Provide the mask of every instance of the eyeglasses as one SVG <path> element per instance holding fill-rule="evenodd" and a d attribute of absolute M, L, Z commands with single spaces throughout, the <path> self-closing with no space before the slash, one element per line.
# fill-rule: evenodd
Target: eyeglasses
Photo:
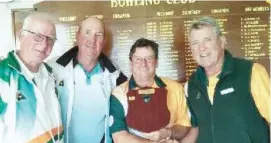
<path fill-rule="evenodd" d="M 25 30 L 22 30 L 30 33 L 34 35 L 34 40 L 37 42 L 42 42 L 42 41 L 47 39 L 47 43 L 50 45 L 53 45 L 57 39 L 55 38 L 54 38 L 47 36 L 34 32 L 27 30 L 23 29 Z"/>
<path fill-rule="evenodd" d="M 153 63 L 155 60 L 156 59 L 152 56 L 148 57 L 144 57 L 146 58 L 139 57 L 136 57 L 132 58 L 132 62 L 134 62 L 136 64 L 141 64 L 145 61 L 148 63 Z"/>

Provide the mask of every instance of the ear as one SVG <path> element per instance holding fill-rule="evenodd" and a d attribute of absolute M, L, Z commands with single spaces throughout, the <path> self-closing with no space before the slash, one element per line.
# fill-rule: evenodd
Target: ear
<path fill-rule="evenodd" d="M 23 31 L 21 30 L 23 29 L 19 30 L 18 35 L 19 41 L 23 35 L 22 33 Z"/>
<path fill-rule="evenodd" d="M 104 47 L 106 44 L 107 39 L 106 41 L 106 39 L 108 38 L 104 37 L 103 44 Z"/>
<path fill-rule="evenodd" d="M 226 37 L 223 35 L 219 37 L 220 41 L 220 42 L 222 49 L 225 49 L 225 47 L 227 43 Z"/>
<path fill-rule="evenodd" d="M 104 29 L 103 38 L 104 36 L 103 41 L 103 45 L 105 45 L 109 37 L 108 38 L 109 34 L 108 35 L 109 32 L 107 28 Z"/>
<path fill-rule="evenodd" d="M 129 58 L 129 62 L 130 72 L 132 75 L 132 62 Z"/>
<path fill-rule="evenodd" d="M 156 59 L 156 68 L 158 68 L 158 61 L 160 60 Z"/>
<path fill-rule="evenodd" d="M 80 35 L 79 29 L 76 33 L 76 43 L 78 41 L 79 33 Z"/>

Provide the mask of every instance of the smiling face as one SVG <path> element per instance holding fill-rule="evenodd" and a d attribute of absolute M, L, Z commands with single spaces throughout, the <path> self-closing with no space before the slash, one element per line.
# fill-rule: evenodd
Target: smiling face
<path fill-rule="evenodd" d="M 80 26 L 79 30 L 77 34 L 77 43 L 79 50 L 79 54 L 83 56 L 80 56 L 89 59 L 90 61 L 97 60 L 104 46 L 105 40 L 104 35 L 105 37 L 104 27 L 103 23 L 97 18 L 92 17 L 83 21 Z"/>
<path fill-rule="evenodd" d="M 21 32 L 19 37 L 20 47 L 19 54 L 23 61 L 27 64 L 32 63 L 30 64 L 35 64 L 37 65 L 43 62 L 50 54 L 52 50 L 54 44 L 54 40 L 56 36 L 55 27 L 53 23 L 48 20 L 47 20 L 35 17 L 37 18 L 32 18 L 28 20 L 28 21 L 23 24 L 25 24 Z"/>
<path fill-rule="evenodd" d="M 189 40 L 191 50 L 193 58 L 196 60 L 197 64 L 203 67 L 207 72 L 212 71 L 221 70 L 224 59 L 225 38 L 224 36 L 217 36 L 217 35 L 213 27 L 209 26 L 203 26 L 198 29 L 192 29 L 190 33 Z"/>
<path fill-rule="evenodd" d="M 155 75 L 157 64 L 157 59 L 156 59 L 154 51 L 149 47 L 137 47 L 131 58 L 130 65 L 133 76 L 138 86 L 139 85 L 141 87 L 151 86 L 153 83 Z"/>

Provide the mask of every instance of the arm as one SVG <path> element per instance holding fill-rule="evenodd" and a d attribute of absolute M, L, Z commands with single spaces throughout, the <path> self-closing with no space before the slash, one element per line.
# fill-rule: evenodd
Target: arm
<path fill-rule="evenodd" d="M 185 137 L 189 130 L 191 126 L 190 119 L 191 121 L 189 114 L 189 109 L 187 103 L 187 101 L 185 95 L 183 86 L 180 83 L 176 88 L 176 90 L 174 90 L 176 95 L 177 107 L 176 107 L 177 109 L 175 114 L 176 114 L 177 119 L 174 126 L 172 128 L 173 133 L 171 138 L 175 139 L 180 140 L 184 137 Z"/>
<path fill-rule="evenodd" d="M 262 116 L 269 124 L 270 125 L 270 85 L 270 79 L 268 74 L 264 67 L 262 65 L 255 63 L 253 66 L 252 70 L 251 83 L 251 89 L 252 95 L 254 99 L 256 105 L 259 111 Z"/>
<path fill-rule="evenodd" d="M 124 130 L 117 132 L 113 133 L 113 135 L 112 135 L 114 143 L 129 143 L 127 142 L 132 143 L 154 143 L 156 142 L 152 141 L 138 137 L 129 133 L 125 130 Z"/>
<path fill-rule="evenodd" d="M 9 116 L 12 114 L 7 114 L 7 108 L 9 103 L 16 103 L 16 96 L 17 90 L 12 90 L 11 92 L 11 87 L 7 82 L 3 80 L 3 76 L 1 75 L 4 74 L 0 72 L 0 142 L 4 142 L 8 140 L 7 136 L 14 132 L 12 132 L 8 134 L 7 130 L 9 129 L 9 125 L 11 125 L 12 124 L 8 124 L 10 120 L 14 120 L 13 116 Z M 11 81 L 11 85 L 13 83 L 15 82 Z M 0 67 L 0 68 L 4 68 L 2 67 Z M 3 71 L 5 71 L 4 69 Z"/>
<path fill-rule="evenodd" d="M 190 127 L 183 126 L 179 125 L 176 125 L 170 128 L 172 133 L 170 138 L 174 140 L 180 140 L 186 136 L 186 135 L 189 131 Z"/>
<path fill-rule="evenodd" d="M 1 94 L 0 97 L 0 139 L 1 141 L 4 137 L 5 130 L 5 126 L 3 118 L 3 113 L 5 109 L 6 111 L 6 108 L 7 104 L 5 103 L 1 97 Z"/>
<path fill-rule="evenodd" d="M 114 143 L 152 143 L 150 140 L 144 139 L 135 135 L 129 133 L 127 128 L 128 128 L 126 123 L 124 107 L 120 101 L 123 99 L 118 99 L 116 96 L 112 95 L 111 94 L 110 101 L 110 132 L 111 132 Z M 115 92 L 118 93 L 122 93 L 120 92 Z M 115 89 L 113 92 L 116 91 Z M 121 96 L 118 97 L 121 98 Z"/>
<path fill-rule="evenodd" d="M 198 134 L 198 127 L 192 127 L 186 135 L 180 142 L 183 143 L 196 143 L 197 138 Z"/>

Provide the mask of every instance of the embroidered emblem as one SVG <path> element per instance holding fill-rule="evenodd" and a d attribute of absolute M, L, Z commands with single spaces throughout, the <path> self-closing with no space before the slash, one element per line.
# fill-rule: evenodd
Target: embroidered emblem
<path fill-rule="evenodd" d="M 143 95 L 143 99 L 145 103 L 149 102 L 151 99 L 151 95 L 149 94 L 145 95 Z"/>
<path fill-rule="evenodd" d="M 64 86 L 64 81 L 63 80 L 59 82 L 59 86 Z"/>
<path fill-rule="evenodd" d="M 199 93 L 198 91 L 196 99 L 200 99 L 201 93 L 200 95 L 200 91 Z"/>
<path fill-rule="evenodd" d="M 230 87 L 232 88 L 228 88 L 220 91 L 221 95 L 229 94 L 230 93 L 234 92 L 234 88 Z"/>
<path fill-rule="evenodd" d="M 23 97 L 23 94 L 18 91 L 16 95 L 17 101 L 20 101 L 26 99 L 24 95 Z"/>
<path fill-rule="evenodd" d="M 129 96 L 128 99 L 130 101 L 134 101 L 135 100 L 135 96 Z"/>

